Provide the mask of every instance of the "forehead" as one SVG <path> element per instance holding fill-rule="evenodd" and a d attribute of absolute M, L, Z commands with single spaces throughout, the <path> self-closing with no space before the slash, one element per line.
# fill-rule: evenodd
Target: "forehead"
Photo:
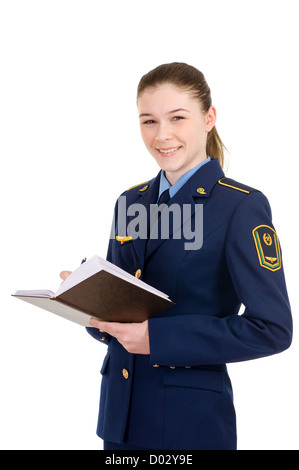
<path fill-rule="evenodd" d="M 148 88 L 142 92 L 138 99 L 137 105 L 140 114 L 145 113 L 153 114 L 156 113 L 167 113 L 174 109 L 186 109 L 192 111 L 195 107 L 198 108 L 198 103 L 191 95 L 189 92 L 175 85 L 166 83 L 154 87 Z"/>

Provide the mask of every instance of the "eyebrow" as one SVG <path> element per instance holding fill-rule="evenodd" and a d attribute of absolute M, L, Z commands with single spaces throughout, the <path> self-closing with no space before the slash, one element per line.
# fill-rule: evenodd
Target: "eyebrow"
<path fill-rule="evenodd" d="M 167 114 L 172 114 L 180 111 L 184 111 L 189 113 L 191 112 L 183 108 L 179 108 L 168 112 Z M 142 117 L 154 116 L 152 114 L 148 113 L 144 113 L 139 115 L 140 119 Z"/>

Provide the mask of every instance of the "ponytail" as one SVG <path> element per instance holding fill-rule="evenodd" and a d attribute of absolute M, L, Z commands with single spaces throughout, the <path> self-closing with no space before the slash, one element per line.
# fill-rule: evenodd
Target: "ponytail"
<path fill-rule="evenodd" d="M 206 147 L 206 152 L 208 156 L 212 159 L 218 159 L 220 164 L 223 169 L 225 161 L 224 151 L 227 150 L 222 141 L 219 135 L 215 126 L 214 126 L 212 130 L 208 133 Z"/>

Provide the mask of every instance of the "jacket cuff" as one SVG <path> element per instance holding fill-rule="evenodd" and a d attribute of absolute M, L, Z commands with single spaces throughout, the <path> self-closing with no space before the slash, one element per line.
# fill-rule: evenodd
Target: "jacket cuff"
<path fill-rule="evenodd" d="M 108 333 L 99 331 L 97 328 L 91 327 L 86 327 L 87 332 L 95 339 L 99 341 L 108 345 L 110 341 L 111 337 Z"/>

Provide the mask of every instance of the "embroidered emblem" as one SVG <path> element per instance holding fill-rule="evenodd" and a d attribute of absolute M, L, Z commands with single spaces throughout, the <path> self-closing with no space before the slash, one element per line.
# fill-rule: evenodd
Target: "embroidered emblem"
<path fill-rule="evenodd" d="M 116 236 L 116 240 L 120 242 L 122 245 L 125 242 L 132 240 L 132 236 Z"/>
<path fill-rule="evenodd" d="M 266 244 L 266 245 L 271 246 L 272 244 L 272 239 L 269 233 L 264 233 L 263 238 L 263 239 Z"/>
<path fill-rule="evenodd" d="M 205 189 L 201 187 L 199 188 L 197 188 L 197 192 L 200 194 L 206 194 Z"/>
<path fill-rule="evenodd" d="M 138 191 L 142 192 L 147 190 L 149 186 L 147 185 L 145 186 Z"/>
<path fill-rule="evenodd" d="M 273 271 L 278 271 L 281 267 L 281 259 L 279 243 L 277 235 L 275 231 L 270 227 L 266 225 L 260 225 L 255 228 L 252 232 L 255 244 L 260 265 L 264 268 Z"/>

